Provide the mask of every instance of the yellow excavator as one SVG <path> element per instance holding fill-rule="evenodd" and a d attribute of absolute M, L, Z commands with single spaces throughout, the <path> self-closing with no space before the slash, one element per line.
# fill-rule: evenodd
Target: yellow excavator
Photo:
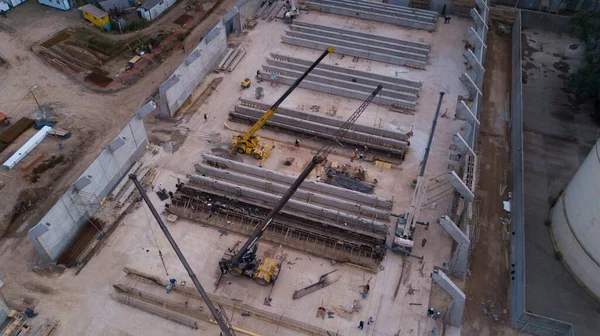
<path fill-rule="evenodd" d="M 274 145 L 261 143 L 260 138 L 255 134 L 277 111 L 280 105 L 299 85 L 316 66 L 330 53 L 336 52 L 333 47 L 328 47 L 323 53 L 292 85 L 265 113 L 247 132 L 241 135 L 236 135 L 233 137 L 231 155 L 234 151 L 240 154 L 247 154 L 252 155 L 255 159 L 263 161 L 269 156 L 273 149 Z"/>

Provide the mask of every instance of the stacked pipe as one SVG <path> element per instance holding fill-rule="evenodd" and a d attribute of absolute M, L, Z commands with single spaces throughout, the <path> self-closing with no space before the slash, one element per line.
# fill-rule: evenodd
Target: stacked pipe
<path fill-rule="evenodd" d="M 387 23 L 431 31 L 435 29 L 438 14 L 437 12 L 394 5 L 369 1 L 347 0 L 309 0 L 304 3 L 310 9 L 330 13 L 347 16 Z"/>
<path fill-rule="evenodd" d="M 294 21 L 290 28 L 282 38 L 283 42 L 295 45 L 321 50 L 329 46 L 335 47 L 337 54 L 347 55 L 397 65 L 401 65 L 420 69 L 424 69 L 427 64 L 430 48 L 428 44 L 389 38 L 327 26 L 308 23 L 300 21 Z"/>

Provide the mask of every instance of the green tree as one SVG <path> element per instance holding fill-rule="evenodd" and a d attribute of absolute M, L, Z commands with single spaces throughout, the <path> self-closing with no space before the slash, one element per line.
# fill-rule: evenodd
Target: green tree
<path fill-rule="evenodd" d="M 580 12 L 571 18 L 571 23 L 575 33 L 585 44 L 585 55 L 584 62 L 578 70 L 570 76 L 567 85 L 577 96 L 579 100 L 592 100 L 596 101 L 596 109 L 599 114 L 598 103 L 600 91 L 600 12 Z"/>

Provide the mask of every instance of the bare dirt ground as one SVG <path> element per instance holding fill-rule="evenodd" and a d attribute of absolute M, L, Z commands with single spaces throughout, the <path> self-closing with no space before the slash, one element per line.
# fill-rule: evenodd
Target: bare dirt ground
<path fill-rule="evenodd" d="M 507 185 L 506 172 L 510 168 L 509 153 L 509 135 L 506 120 L 505 103 L 507 95 L 510 91 L 511 75 L 511 40 L 509 36 L 490 30 L 488 34 L 488 48 L 486 56 L 486 75 L 484 81 L 484 100 L 481 116 L 481 126 L 478 149 L 480 156 L 479 183 L 476 197 L 482 200 L 480 211 L 480 238 L 471 255 L 470 274 L 466 283 L 467 304 L 464 316 L 463 335 L 489 335 L 496 336 L 517 334 L 508 325 L 508 293 L 509 287 L 508 264 L 508 241 L 503 239 L 503 228 L 502 219 L 507 217 L 502 201 L 507 200 L 507 192 L 502 187 Z"/>
<path fill-rule="evenodd" d="M 0 69 L 0 109 L 15 121 L 22 117 L 39 117 L 37 105 L 29 89 L 35 87 L 33 93 L 46 112 L 48 118 L 59 122 L 57 126 L 72 132 L 72 137 L 63 143 L 65 149 L 59 150 L 56 141 L 48 140 L 36 148 L 21 165 L 26 165 L 27 161 L 42 154 L 44 159 L 63 154 L 67 159 L 41 174 L 38 182 L 34 183 L 26 177 L 31 171 L 23 171 L 20 166 L 1 175 L 0 179 L 5 185 L 0 194 L 0 233 L 9 228 L 6 234 L 22 236 L 49 209 L 53 202 L 95 158 L 98 149 L 114 137 L 136 110 L 149 100 L 160 84 L 172 70 L 173 64 L 179 64 L 186 55 L 177 50 L 172 52 L 157 68 L 147 74 L 135 84 L 117 93 L 104 94 L 91 91 L 39 58 L 31 49 L 38 42 L 68 27 L 77 27 L 84 24 L 75 11 L 61 12 L 30 2 L 14 9 L 0 25 L 0 55 L 8 64 Z M 234 0 L 224 0 L 188 35 L 184 43 L 191 47 L 220 19 L 233 4 Z M 23 144 L 36 131 L 30 130 L 24 134 L 1 154 L 0 158 L 5 158 Z M 13 208 L 22 201 L 26 204 L 25 211 L 16 217 Z M 177 10 L 166 15 L 177 16 Z"/>

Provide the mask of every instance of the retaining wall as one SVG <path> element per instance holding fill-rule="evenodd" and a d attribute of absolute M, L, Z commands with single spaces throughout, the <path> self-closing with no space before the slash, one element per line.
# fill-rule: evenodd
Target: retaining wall
<path fill-rule="evenodd" d="M 526 310 L 525 255 L 525 243 L 524 174 L 523 140 L 522 65 L 522 45 L 521 34 L 524 27 L 543 29 L 550 22 L 557 17 L 552 15 L 536 13 L 532 17 L 531 12 L 519 10 L 512 28 L 512 71 L 511 94 L 511 156 L 513 177 L 511 207 L 511 220 L 513 235 L 510 241 L 510 257 L 512 268 L 510 295 L 511 303 L 511 328 L 542 336 L 567 335 L 574 335 L 572 324 L 531 313 Z M 540 18 L 539 15 L 551 17 L 547 19 Z M 525 23 L 529 18 L 533 18 L 532 22 Z M 560 25 L 551 30 L 561 29 Z"/>
<path fill-rule="evenodd" d="M 161 84 L 159 88 L 160 102 L 160 115 L 164 117 L 172 117 L 182 105 L 208 73 L 212 71 L 220 60 L 225 54 L 227 50 L 227 43 L 225 25 L 221 21 L 209 31 L 198 45 L 185 59 L 181 64 L 167 80 Z"/>
<path fill-rule="evenodd" d="M 106 196 L 114 188 L 144 151 L 148 143 L 146 132 L 140 112 L 148 112 L 148 109 L 154 110 L 157 106 L 151 101 L 136 114 L 119 134 L 98 156 L 80 177 L 74 182 L 40 221 L 40 222 L 28 231 L 28 238 L 33 244 L 37 254 L 42 260 L 55 262 L 68 247 L 90 217 L 99 208 L 101 199 Z"/>

